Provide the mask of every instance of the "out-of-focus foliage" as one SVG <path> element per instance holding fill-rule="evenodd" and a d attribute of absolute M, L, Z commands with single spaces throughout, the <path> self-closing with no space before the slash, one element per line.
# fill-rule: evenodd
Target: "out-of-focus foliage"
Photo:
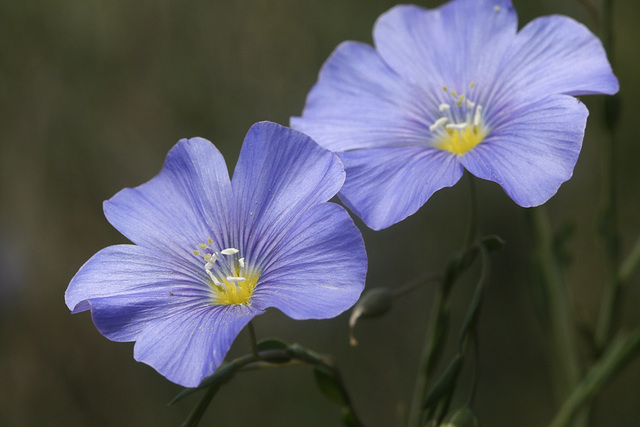
<path fill-rule="evenodd" d="M 160 1 L 90 0 L 0 0 L 0 385 L 0 425 L 179 425 L 197 401 L 188 399 L 170 407 L 165 406 L 181 389 L 132 358 L 132 345 L 110 343 L 95 330 L 88 315 L 70 316 L 62 298 L 68 282 L 83 262 L 100 248 L 124 241 L 102 216 L 101 202 L 122 188 L 141 184 L 159 171 L 166 152 L 179 138 L 199 135 L 213 141 L 234 165 L 244 136 L 252 123 L 265 119 L 287 124 L 289 116 L 299 114 L 320 67 L 335 46 L 347 39 L 371 42 L 371 28 L 376 17 L 396 3 L 388 0 L 309 1 L 282 0 Z M 537 320 L 529 267 L 531 239 L 526 232 L 525 210 L 515 207 L 495 184 L 480 183 L 480 230 L 504 237 L 507 247 L 494 257 L 479 327 L 480 361 L 475 413 L 484 425 L 542 426 L 553 414 L 545 329 Z M 348 313 L 329 321 L 294 322 L 274 310 L 255 323 L 258 338 L 277 336 L 335 356 L 362 420 L 368 425 L 394 426 L 398 405 L 410 399 L 433 290 L 427 289 L 397 300 L 388 316 L 358 324 L 358 347 L 349 347 Z M 606 140 L 600 96 L 584 99 L 591 111 L 584 148 L 573 177 L 548 205 L 556 226 L 569 221 L 575 233 L 563 248 L 571 252 L 569 274 L 577 312 L 586 325 L 593 325 L 607 273 L 603 245 L 597 234 L 602 189 L 601 154 Z M 461 185 L 440 192 L 417 214 L 390 229 L 375 233 L 358 223 L 364 233 L 370 260 L 368 287 L 399 286 L 429 271 L 438 271 L 463 238 L 468 189 Z M 308 369 L 303 368 L 242 374 L 222 388 L 203 420 L 203 425 L 337 425 L 341 421 L 333 403 L 318 393 Z M 623 252 L 640 232 L 638 190 L 640 149 L 636 115 L 640 108 L 640 79 L 637 74 L 640 9 L 634 0 L 615 1 L 615 71 L 620 80 L 622 108 L 619 125 L 616 176 Z M 604 391 L 595 408 L 593 426 L 632 425 L 638 418 L 640 363 L 636 361 Z M 558 13 L 570 15 L 598 31 L 597 25 L 578 0 L 532 2 L 514 1 L 523 24 L 537 16 Z M 623 327 L 640 324 L 638 277 L 625 295 Z M 474 288 L 472 281 L 462 282 L 455 291 L 452 310 L 458 328 Z M 243 332 L 229 354 L 235 356 L 249 351 L 248 336 Z M 434 0 L 417 3 L 430 7 L 440 4 Z"/>

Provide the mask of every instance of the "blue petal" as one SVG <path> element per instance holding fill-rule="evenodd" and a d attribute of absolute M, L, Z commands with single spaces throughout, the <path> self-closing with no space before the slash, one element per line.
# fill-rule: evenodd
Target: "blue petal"
<path fill-rule="evenodd" d="M 135 245 L 119 245 L 104 248 L 85 263 L 71 281 L 65 293 L 65 301 L 70 310 L 75 313 L 91 309 L 94 322 L 99 331 L 108 338 L 115 341 L 134 341 L 140 332 L 151 323 L 173 313 L 211 300 L 211 292 L 205 281 L 203 272 L 192 269 L 150 250 Z"/>
<path fill-rule="evenodd" d="M 588 112 L 585 106 L 577 99 L 564 95 L 553 95 L 535 103 L 521 107 L 509 113 L 510 120 L 506 120 L 500 127 L 493 129 L 487 139 L 461 157 L 461 164 L 477 177 L 497 182 L 516 203 L 524 207 L 536 206 L 544 203 L 557 192 L 560 185 L 571 177 L 581 148 Z"/>
<path fill-rule="evenodd" d="M 592 34 L 586 27 L 570 18 L 561 16 L 552 16 L 535 19 L 525 26 L 517 35 L 512 45 L 504 54 L 504 58 L 500 65 L 500 73 L 495 80 L 503 86 L 503 90 L 511 94 L 520 94 L 539 97 L 554 93 L 560 93 L 574 95 L 601 94 L 615 94 L 619 88 L 617 79 L 613 74 L 604 49 L 599 39 Z"/>
<path fill-rule="evenodd" d="M 371 228 L 375 230 L 386 228 L 415 213 L 429 198 L 436 190 L 454 185 L 462 176 L 463 170 L 455 155 L 438 149 L 413 146 L 356 150 L 347 152 L 341 154 L 349 178 L 340 193 L 340 199 Z"/>
<path fill-rule="evenodd" d="M 354 42 L 346 42 L 337 47 L 321 70 L 318 81 L 308 95 L 302 117 L 291 117 L 291 126 L 309 135 L 324 147 L 334 151 L 343 151 L 360 148 L 423 144 L 429 134 L 428 127 L 438 118 L 433 114 L 438 111 L 429 107 L 431 104 L 438 105 L 430 93 L 404 80 L 384 63 L 376 51 L 370 45 Z"/>
<path fill-rule="evenodd" d="M 168 379 L 185 387 L 195 387 L 206 377 L 214 373 L 217 367 L 221 364 L 233 341 L 243 327 L 256 315 L 262 311 L 248 305 L 228 305 L 226 306 L 203 306 L 178 313 L 153 323 L 142 332 L 134 347 L 134 358 L 151 366 Z"/>
<path fill-rule="evenodd" d="M 334 203 L 324 203 L 305 212 L 278 242 L 277 246 L 273 249 L 274 254 L 272 262 L 266 267 L 253 296 L 254 307 L 275 307 L 294 319 L 327 318 L 336 316 L 352 306 L 358 299 L 364 287 L 367 265 L 367 259 L 363 240 L 359 231 L 345 210 Z"/>
<path fill-rule="evenodd" d="M 187 259 L 194 258 L 190 251 L 210 237 L 220 246 L 224 245 L 228 211 L 232 203 L 231 188 L 227 169 L 223 158 L 219 152 L 209 141 L 199 138 L 179 141 L 170 151 L 160 174 L 148 182 L 133 189 L 125 189 L 121 191 L 104 204 L 105 215 L 111 224 L 134 243 L 178 258 Z"/>
<path fill-rule="evenodd" d="M 245 139 L 232 181 L 233 191 L 237 204 L 236 209 L 235 228 L 238 232 L 234 239 L 244 251 L 247 263 L 255 267 L 256 258 L 264 259 L 264 255 L 274 243 L 274 239 L 290 226 L 299 215 L 311 207 L 328 200 L 338 192 L 344 181 L 345 174 L 343 164 L 335 154 L 322 148 L 306 135 L 273 123 L 263 122 L 253 125 Z"/>
<path fill-rule="evenodd" d="M 460 0 L 449 2 L 439 8 L 430 10 L 411 5 L 398 5 L 379 17 L 374 28 L 374 39 L 376 48 L 386 63 L 394 70 L 405 78 L 420 86 L 445 86 L 463 93 L 470 82 L 477 82 L 483 87 L 486 77 L 493 75 L 505 49 L 513 39 L 517 28 L 517 16 L 509 0 Z"/>

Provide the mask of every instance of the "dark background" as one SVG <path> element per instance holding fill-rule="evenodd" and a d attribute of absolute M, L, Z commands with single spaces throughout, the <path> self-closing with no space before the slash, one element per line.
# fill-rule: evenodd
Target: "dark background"
<path fill-rule="evenodd" d="M 62 298 L 67 284 L 79 267 L 100 248 L 127 241 L 104 220 L 101 203 L 122 188 L 139 185 L 158 173 L 169 148 L 182 137 L 203 136 L 215 143 L 233 168 L 246 132 L 255 121 L 269 120 L 288 125 L 288 117 L 298 114 L 323 62 L 339 42 L 348 39 L 370 42 L 374 20 L 396 2 L 381 0 L 224 0 L 218 1 L 32 0 L 20 1 L 0 0 L 0 426 L 46 425 L 179 425 L 196 403 L 197 397 L 167 408 L 166 403 L 182 389 L 132 358 L 132 344 L 110 342 L 97 332 L 87 313 L 71 316 Z M 484 426 L 541 426 L 555 414 L 546 345 L 548 333 L 535 308 L 530 266 L 532 238 L 527 231 L 526 210 L 519 208 L 493 183 L 479 182 L 481 231 L 500 234 L 507 242 L 505 250 L 493 256 L 492 274 L 481 318 L 479 380 L 475 408 Z M 398 409 L 409 402 L 434 289 L 424 289 L 400 300 L 387 317 L 358 325 L 359 347 L 348 347 L 348 314 L 326 321 L 294 321 L 274 310 L 254 320 L 258 337 L 275 336 L 335 355 L 363 420 L 370 426 L 394 426 Z M 608 137 L 602 125 L 602 96 L 582 98 L 591 111 L 583 152 L 570 182 L 547 204 L 556 229 L 568 223 L 575 229 L 569 278 L 578 318 L 589 327 L 595 322 L 607 269 L 597 225 L 604 191 L 601 160 Z M 367 287 L 398 286 L 427 271 L 439 271 L 463 238 L 469 197 L 465 181 L 440 192 L 415 215 L 390 229 L 373 233 L 356 220 L 364 234 L 370 261 Z M 315 389 L 309 368 L 296 368 L 243 374 L 222 389 L 208 410 L 202 425 L 233 426 L 339 426 L 338 408 Z M 640 231 L 638 188 L 640 149 L 638 142 L 640 8 L 635 0 L 617 1 L 614 16 L 616 74 L 620 77 L 622 109 L 619 123 L 616 174 L 619 225 L 625 254 Z M 638 360 L 605 388 L 593 411 L 593 426 L 635 425 L 640 417 L 640 364 Z M 522 25 L 539 15 L 568 14 L 598 32 L 597 23 L 578 0 L 528 2 L 515 1 Z M 625 298 L 622 328 L 640 325 L 638 279 L 636 275 Z M 454 331 L 458 328 L 472 290 L 475 271 L 453 291 Z M 248 336 L 241 332 L 230 355 L 248 352 Z M 471 372 L 466 369 L 456 403 L 462 402 L 468 392 Z M 425 1 L 419 3 L 432 8 L 441 2 Z"/>

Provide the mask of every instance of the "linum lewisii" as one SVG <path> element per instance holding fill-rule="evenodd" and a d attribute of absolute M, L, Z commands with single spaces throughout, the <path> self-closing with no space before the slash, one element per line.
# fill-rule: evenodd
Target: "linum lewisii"
<path fill-rule="evenodd" d="M 304 134 L 269 122 L 253 125 L 246 137 L 231 181 L 223 157 L 213 144 L 201 138 L 184 139 L 171 149 L 160 173 L 148 182 L 132 189 L 124 189 L 103 204 L 108 221 L 134 243 L 108 247 L 98 252 L 74 276 L 65 294 L 66 305 L 75 313 L 90 310 L 95 325 L 102 334 L 113 341 L 135 341 L 134 358 L 151 366 L 171 381 L 187 387 L 196 386 L 219 366 L 239 331 L 254 317 L 270 307 L 275 307 L 294 319 L 317 319 L 334 317 L 352 306 L 358 299 L 364 286 L 367 262 L 362 236 L 345 210 L 337 204 L 327 202 L 343 185 L 345 173 L 338 156 L 322 148 Z"/>
<path fill-rule="evenodd" d="M 601 43 L 586 27 L 568 17 L 552 16 L 535 19 L 517 32 L 517 15 L 509 0 L 454 0 L 432 11 L 409 5 L 396 6 L 378 18 L 373 30 L 374 46 L 349 40 L 339 45 L 321 69 L 318 81 L 309 93 L 302 116 L 290 119 L 292 127 L 305 132 L 324 147 L 339 153 L 347 172 L 346 182 L 338 196 L 372 229 L 386 228 L 416 212 L 436 190 L 456 184 L 465 169 L 476 177 L 497 182 L 518 205 L 528 207 L 543 204 L 556 193 L 560 185 L 571 177 L 582 145 L 588 110 L 574 95 L 615 94 L 619 88 Z"/>

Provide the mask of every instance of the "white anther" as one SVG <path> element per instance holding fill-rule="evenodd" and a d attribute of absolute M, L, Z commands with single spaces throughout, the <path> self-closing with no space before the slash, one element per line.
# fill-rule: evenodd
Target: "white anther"
<path fill-rule="evenodd" d="M 245 259 L 243 258 L 241 258 L 237 261 L 239 262 L 239 266 L 242 268 L 246 267 L 245 266 Z"/>
<path fill-rule="evenodd" d="M 228 276 L 226 277 L 227 281 L 235 283 L 242 282 L 246 281 L 246 278 L 242 277 L 238 277 Z"/>
<path fill-rule="evenodd" d="M 473 124 L 475 126 L 479 126 L 481 122 L 482 106 L 480 105 L 479 104 L 476 108 L 474 115 Z"/>
<path fill-rule="evenodd" d="M 473 108 L 476 104 L 473 102 L 467 99 L 466 102 L 467 107 L 469 108 Z"/>
<path fill-rule="evenodd" d="M 447 129 L 450 129 L 461 130 L 465 129 L 468 125 L 465 121 L 464 123 L 456 123 L 448 124 L 444 127 Z"/>
<path fill-rule="evenodd" d="M 216 286 L 222 287 L 223 285 L 215 276 L 212 272 L 211 270 L 207 269 L 205 270 L 213 282 Z"/>
<path fill-rule="evenodd" d="M 445 117 L 442 117 L 438 119 L 429 127 L 429 130 L 432 132 L 438 128 L 446 124 L 447 123 L 449 119 Z"/>
<path fill-rule="evenodd" d="M 205 270 L 211 270 L 213 267 L 213 263 L 211 262 L 207 262 L 205 265 Z"/>
<path fill-rule="evenodd" d="M 439 111 L 442 112 L 450 110 L 450 108 L 451 108 L 449 104 L 444 103 L 439 105 Z"/>
<path fill-rule="evenodd" d="M 238 249 L 234 248 L 227 248 L 225 249 L 224 249 L 220 252 L 224 255 L 234 255 L 238 253 L 239 251 Z"/>

